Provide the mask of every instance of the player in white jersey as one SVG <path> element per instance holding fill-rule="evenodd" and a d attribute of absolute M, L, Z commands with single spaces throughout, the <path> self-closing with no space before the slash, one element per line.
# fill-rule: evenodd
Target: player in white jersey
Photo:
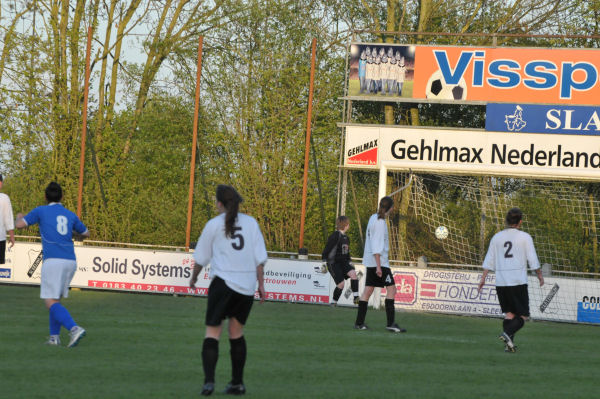
<path fill-rule="evenodd" d="M 0 264 L 5 264 L 6 243 L 7 239 L 7 232 L 11 249 L 14 245 L 15 241 L 14 232 L 14 224 L 13 213 L 10 198 L 5 194 L 0 192 Z M 3 187 L 3 177 L 0 173 L 0 191 Z"/>
<path fill-rule="evenodd" d="M 478 287 L 479 292 L 484 285 L 489 271 L 495 271 L 496 277 L 496 287 L 498 298 L 502 311 L 505 315 L 503 322 L 503 331 L 499 337 L 505 344 L 505 352 L 515 352 L 514 337 L 517 331 L 522 328 L 529 315 L 529 300 L 527 286 L 527 265 L 536 272 L 541 287 L 544 282 L 539 262 L 531 236 L 527 233 L 519 230 L 522 224 L 522 211 L 518 208 L 513 208 L 507 212 L 506 221 L 507 228 L 497 233 L 492 238 L 483 265 L 484 270 Z"/>
<path fill-rule="evenodd" d="M 252 307 L 258 280 L 258 292 L 262 302 L 265 296 L 264 283 L 264 265 L 268 259 L 263 237 L 258 224 L 253 217 L 237 212 L 242 198 L 232 186 L 219 185 L 216 190 L 216 205 L 219 215 L 207 222 L 197 243 L 194 254 L 195 264 L 189 286 L 194 287 L 202 267 L 210 264 L 210 276 L 212 280 L 209 287 L 206 317 L 206 331 L 202 351 L 202 358 L 205 377 L 202 395 L 210 395 L 214 391 L 215 371 L 218 358 L 218 347 L 224 318 L 229 318 L 228 328 L 232 369 L 232 379 L 225 389 L 226 394 L 244 394 L 246 389 L 243 383 L 243 371 L 246 359 L 246 343 L 242 332 Z"/>
<path fill-rule="evenodd" d="M 365 323 L 368 301 L 373 292 L 375 287 L 386 287 L 386 293 L 385 306 L 387 321 L 386 329 L 392 332 L 406 332 L 406 329 L 399 327 L 395 322 L 395 313 L 394 300 L 396 292 L 395 282 L 390 267 L 388 258 L 389 246 L 389 235 L 387 227 L 386 219 L 393 209 L 393 199 L 387 196 L 380 200 L 378 212 L 370 217 L 367 227 L 365 245 L 363 257 L 363 264 L 366 268 L 366 273 L 365 288 L 358 304 L 358 312 L 354 328 L 361 330 L 369 329 Z"/>

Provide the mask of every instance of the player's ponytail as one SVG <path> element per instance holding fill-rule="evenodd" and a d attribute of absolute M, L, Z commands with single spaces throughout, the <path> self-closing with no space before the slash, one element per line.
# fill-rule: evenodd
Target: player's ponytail
<path fill-rule="evenodd" d="M 384 196 L 380 201 L 378 211 L 378 219 L 381 219 L 385 218 L 385 214 L 393 207 L 394 203 L 392 198 L 388 196 Z"/>
<path fill-rule="evenodd" d="M 216 191 L 216 197 L 217 201 L 221 202 L 225 208 L 225 235 L 230 238 L 234 233 L 235 221 L 236 221 L 239 209 L 239 204 L 244 200 L 232 186 L 224 185 L 218 185 Z"/>

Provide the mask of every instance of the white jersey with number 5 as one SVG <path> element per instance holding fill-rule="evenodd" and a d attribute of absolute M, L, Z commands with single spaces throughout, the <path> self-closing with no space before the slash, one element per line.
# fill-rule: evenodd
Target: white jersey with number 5
<path fill-rule="evenodd" d="M 195 248 L 194 257 L 196 263 L 206 267 L 210 262 L 210 278 L 217 276 L 224 280 L 228 287 L 244 295 L 254 295 L 256 288 L 257 278 L 256 267 L 267 262 L 267 254 L 263 237 L 258 224 L 254 218 L 239 212 L 235 223 L 234 232 L 230 238 L 225 236 L 225 214 L 223 213 L 206 223 Z"/>
<path fill-rule="evenodd" d="M 377 214 L 373 214 L 369 219 L 366 231 L 366 238 L 363 256 L 363 265 L 366 267 L 376 267 L 375 253 L 380 255 L 380 267 L 389 267 L 388 253 L 389 251 L 389 238 L 386 220 L 384 219 L 379 219 Z"/>
<path fill-rule="evenodd" d="M 496 275 L 496 286 L 513 286 L 527 284 L 527 263 L 532 271 L 540 268 L 539 261 L 534 246 L 532 238 L 529 234 L 515 228 L 508 228 L 495 234 L 491 240 L 486 256 L 483 263 L 483 268 L 494 271 Z"/>

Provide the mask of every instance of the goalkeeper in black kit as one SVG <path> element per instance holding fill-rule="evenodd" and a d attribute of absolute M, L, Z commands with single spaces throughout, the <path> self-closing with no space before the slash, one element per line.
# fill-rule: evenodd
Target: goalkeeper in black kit
<path fill-rule="evenodd" d="M 344 216 L 339 216 L 336 220 L 336 231 L 329 236 L 326 246 L 322 253 L 322 260 L 326 263 L 327 268 L 333 279 L 336 285 L 333 293 L 332 304 L 336 305 L 343 291 L 345 285 L 345 281 L 348 276 L 351 280 L 351 287 L 354 297 L 353 303 L 358 305 L 358 279 L 354 267 L 350 262 L 349 239 L 346 234 L 350 225 L 348 217 Z"/>
<path fill-rule="evenodd" d="M 505 316 L 503 323 L 503 331 L 498 338 L 505 343 L 505 352 L 517 352 L 514 343 L 515 333 L 520 330 L 530 315 L 527 279 L 527 265 L 536 272 L 541 287 L 544 282 L 538 258 L 534 246 L 532 238 L 529 234 L 520 230 L 522 223 L 522 211 L 518 208 L 513 208 L 508 211 L 506 218 L 506 228 L 493 236 L 483 263 L 483 272 L 478 288 L 480 292 L 484 285 L 489 271 L 495 271 L 496 277 L 496 289 L 501 309 Z"/>

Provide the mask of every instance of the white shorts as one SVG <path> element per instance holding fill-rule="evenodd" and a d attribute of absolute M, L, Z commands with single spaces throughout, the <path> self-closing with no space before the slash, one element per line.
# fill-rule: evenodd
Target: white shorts
<path fill-rule="evenodd" d="M 54 299 L 58 300 L 62 297 L 67 298 L 68 294 L 69 286 L 76 270 L 76 260 L 53 258 L 43 260 L 41 275 L 41 285 L 40 298 L 45 299 Z"/>

